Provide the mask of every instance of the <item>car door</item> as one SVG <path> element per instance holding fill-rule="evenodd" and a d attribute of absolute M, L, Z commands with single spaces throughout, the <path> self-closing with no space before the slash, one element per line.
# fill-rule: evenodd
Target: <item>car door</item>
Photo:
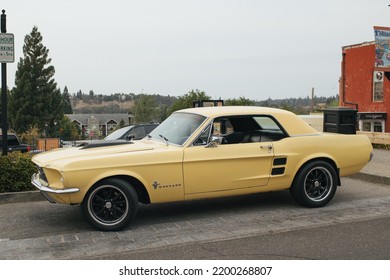
<path fill-rule="evenodd" d="M 184 186 L 186 195 L 224 191 L 230 190 L 263 186 L 267 185 L 270 175 L 271 164 L 274 156 L 272 142 L 266 142 L 244 143 L 241 142 L 223 143 L 219 145 L 210 144 L 202 145 L 193 145 L 184 149 L 183 164 Z M 220 133 L 214 124 L 210 127 L 213 131 L 213 135 Z M 226 123 L 224 128 L 226 131 Z"/>

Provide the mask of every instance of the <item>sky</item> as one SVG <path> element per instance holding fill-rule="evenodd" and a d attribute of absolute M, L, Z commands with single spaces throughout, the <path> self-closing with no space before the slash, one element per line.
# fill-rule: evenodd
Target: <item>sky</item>
<path fill-rule="evenodd" d="M 390 26 L 390 0 L 336 0 L 318 1 L 314 0 L 276 1 L 253 0 L 77 0 L 1 0 L 0 9 L 6 10 L 7 20 L 7 32 L 15 35 L 15 62 L 7 65 L 7 84 L 11 89 L 14 85 L 17 64 L 23 55 L 24 38 L 36 25 L 43 36 L 43 43 L 49 50 L 49 56 L 56 71 L 54 78 L 62 92 L 66 85 L 71 94 L 80 90 L 87 94 L 92 90 L 95 94 L 140 93 L 176 96 L 184 95 L 193 89 L 198 89 L 215 99 L 224 99 L 244 97 L 253 100 L 296 98 L 310 96 L 313 88 L 316 96 L 335 96 L 338 92 L 342 47 L 374 40 L 373 26 Z"/>

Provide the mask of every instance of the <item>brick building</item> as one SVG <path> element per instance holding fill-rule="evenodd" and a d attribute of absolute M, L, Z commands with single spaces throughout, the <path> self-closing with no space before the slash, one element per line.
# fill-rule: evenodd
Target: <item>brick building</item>
<path fill-rule="evenodd" d="M 380 132 L 390 132 L 390 121 L 386 120 L 390 112 L 390 68 L 383 67 L 383 59 L 390 61 L 390 56 L 383 55 L 383 53 L 378 55 L 375 42 L 366 42 L 360 44 L 345 46 L 342 49 L 341 75 L 340 82 L 340 106 L 344 106 L 354 108 L 358 110 L 358 122 L 359 130 L 363 131 Z"/>

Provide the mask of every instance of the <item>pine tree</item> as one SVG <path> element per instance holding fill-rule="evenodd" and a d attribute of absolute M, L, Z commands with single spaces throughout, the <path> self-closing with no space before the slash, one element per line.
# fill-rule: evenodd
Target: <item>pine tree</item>
<path fill-rule="evenodd" d="M 31 33 L 25 36 L 23 50 L 23 56 L 19 62 L 15 77 L 15 86 L 11 93 L 9 104 L 9 112 L 11 127 L 16 131 L 20 133 L 25 132 L 30 128 L 36 126 L 43 132 L 47 127 L 49 132 L 54 130 L 54 123 L 62 119 L 63 117 L 62 96 L 53 77 L 55 73 L 55 67 L 49 64 L 52 62 L 48 55 L 49 50 L 42 44 L 42 37 L 36 26 L 34 26 Z"/>
<path fill-rule="evenodd" d="M 69 94 L 67 86 L 65 86 L 62 96 L 63 96 L 63 108 L 64 114 L 73 114 L 73 112 L 70 99 L 70 94 Z"/>

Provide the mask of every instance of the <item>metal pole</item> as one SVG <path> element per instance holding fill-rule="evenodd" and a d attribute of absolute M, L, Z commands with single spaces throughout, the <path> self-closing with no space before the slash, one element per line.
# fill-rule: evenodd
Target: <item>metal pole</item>
<path fill-rule="evenodd" d="M 3 149 L 2 154 L 6 156 L 8 151 L 8 142 L 7 137 L 8 129 L 7 108 L 7 68 L 6 63 L 2 63 L 1 67 L 2 71 L 2 145 Z M 6 19 L 5 10 L 2 10 L 1 21 L 1 33 L 6 33 Z"/>

